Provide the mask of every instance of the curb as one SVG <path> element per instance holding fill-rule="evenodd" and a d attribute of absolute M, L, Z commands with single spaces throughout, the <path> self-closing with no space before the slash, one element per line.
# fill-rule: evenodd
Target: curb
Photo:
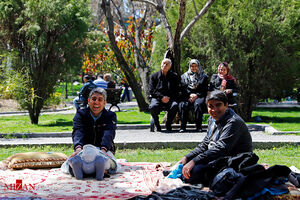
<path fill-rule="evenodd" d="M 271 134 L 275 135 L 279 135 L 292 134 L 300 133 L 300 131 L 276 131 Z"/>
<path fill-rule="evenodd" d="M 48 137 L 70 137 L 72 136 L 72 132 L 42 132 L 38 133 L 0 133 L 0 138 L 8 137 L 19 138 L 27 138 Z M 271 134 L 275 135 L 284 134 L 289 133 L 287 134 L 296 133 L 300 132 L 300 131 L 290 131 L 284 132 L 278 131 L 272 127 L 268 125 L 264 124 L 247 124 L 247 126 L 250 132 L 257 131 L 265 132 Z M 117 130 L 141 130 L 150 129 L 150 125 L 148 124 L 139 124 L 141 125 L 133 124 L 120 124 L 117 126 Z M 195 124 L 187 124 L 187 129 L 193 129 L 195 128 Z M 179 130 L 180 126 L 180 124 L 173 124 L 172 127 Z M 207 128 L 207 124 L 203 124 L 202 126 L 205 131 Z M 163 123 L 162 125 L 161 125 L 164 130 L 165 126 Z"/>
<path fill-rule="evenodd" d="M 163 142 L 152 141 L 146 142 L 142 142 L 137 141 L 133 142 L 116 142 L 115 145 L 117 149 L 139 149 L 137 148 L 146 149 L 162 149 L 166 148 L 181 149 L 185 149 L 187 148 L 192 149 L 196 147 L 200 142 L 191 141 L 177 142 L 179 141 Z M 295 146 L 300 145 L 300 142 L 253 142 L 253 149 L 264 149 L 277 148 L 282 146 L 289 145 Z M 51 146 L 66 146 L 70 148 L 73 146 L 72 142 L 68 143 L 59 143 L 61 144 L 54 143 L 32 144 L 3 144 L 5 145 L 0 144 L 0 148 L 8 148 L 18 146 L 29 146 L 27 147 L 36 146 L 46 146 L 44 145 Z"/>

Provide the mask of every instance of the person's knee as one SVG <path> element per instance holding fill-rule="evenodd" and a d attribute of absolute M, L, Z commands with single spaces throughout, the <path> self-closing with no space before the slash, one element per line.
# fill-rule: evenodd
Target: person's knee
<path fill-rule="evenodd" d="M 178 105 L 176 101 L 174 104 L 173 102 L 170 108 L 170 111 L 178 111 L 179 106 Z"/>
<path fill-rule="evenodd" d="M 208 168 L 208 166 L 206 165 L 200 164 L 196 164 L 192 170 L 191 169 L 190 175 L 191 173 L 190 180 L 187 182 L 194 184 L 201 183 L 206 185 L 208 182 L 206 176 Z"/>
<path fill-rule="evenodd" d="M 188 110 L 188 102 L 180 102 L 178 105 L 178 109 L 182 111 L 184 111 Z"/>
<path fill-rule="evenodd" d="M 151 106 L 149 107 L 151 115 L 159 115 L 160 111 L 160 107 L 158 106 Z"/>
<path fill-rule="evenodd" d="M 152 103 L 154 104 L 151 103 L 149 107 L 149 109 L 152 115 L 155 114 L 153 115 L 158 115 L 160 113 L 161 109 L 159 105 L 160 104 Z"/>

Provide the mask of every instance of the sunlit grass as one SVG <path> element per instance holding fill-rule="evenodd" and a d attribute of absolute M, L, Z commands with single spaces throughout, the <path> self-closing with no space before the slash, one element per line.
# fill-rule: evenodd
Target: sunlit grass
<path fill-rule="evenodd" d="M 174 149 L 170 148 L 153 150 L 151 149 L 143 149 L 139 148 L 134 150 L 132 149 L 117 149 L 116 158 L 121 159 L 125 159 L 130 162 L 169 162 L 173 164 L 180 160 L 182 157 L 191 151 L 191 149 Z M 280 147 L 274 147 L 270 149 L 255 149 L 254 151 L 260 158 L 258 162 L 259 164 L 265 163 L 271 166 L 276 164 L 279 165 L 285 165 L 289 167 L 293 165 L 300 169 L 300 145 L 295 146 L 287 145 Z M 62 152 L 69 156 L 73 151 L 72 145 L 58 145 L 54 146 L 28 146 L 6 147 L 0 147 L 0 161 L 16 153 L 25 152 Z"/>
<path fill-rule="evenodd" d="M 292 107 L 294 108 L 257 108 L 253 111 L 252 116 L 254 119 L 257 115 L 258 116 L 262 119 L 263 123 L 271 125 L 273 127 L 278 130 L 283 131 L 300 131 L 300 108 L 296 107 Z"/>
<path fill-rule="evenodd" d="M 72 131 L 72 121 L 74 114 L 50 114 L 46 115 L 41 115 L 39 119 L 39 124 L 35 125 L 31 124 L 29 116 L 4 116 L 0 117 L 0 133 L 22 133 L 45 132 L 68 132 Z M 263 124 L 268 124 L 272 126 L 276 129 L 282 131 L 300 131 L 300 108 L 286 108 L 282 109 L 266 108 L 257 108 L 253 113 L 252 117 L 259 116 L 263 119 Z M 150 113 L 146 112 L 139 112 L 137 108 L 132 108 L 128 109 L 124 109 L 120 112 L 116 112 L 118 120 L 118 124 L 149 124 L 150 118 Z M 205 113 L 203 123 L 206 124 L 207 122 L 208 114 Z M 160 115 L 160 119 L 162 122 L 164 115 L 164 111 Z M 258 123 L 253 121 L 248 123 Z"/>

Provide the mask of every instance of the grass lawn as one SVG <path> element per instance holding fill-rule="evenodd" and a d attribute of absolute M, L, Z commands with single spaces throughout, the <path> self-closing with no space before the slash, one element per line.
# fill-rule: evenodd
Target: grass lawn
<path fill-rule="evenodd" d="M 73 114 L 64 115 L 62 114 L 53 114 L 49 115 L 41 115 L 39 119 L 39 125 L 32 125 L 28 116 L 4 116 L 0 117 L 0 133 L 19 133 L 46 132 L 67 132 L 72 131 L 72 120 L 74 116 Z M 300 108 L 286 108 L 282 109 L 266 108 L 257 108 L 253 113 L 252 117 L 259 116 L 263 119 L 263 124 L 269 124 L 278 130 L 283 131 L 300 131 Z M 139 112 L 137 108 L 132 108 L 128 109 L 125 109 L 121 112 L 117 112 L 118 124 L 149 124 L 150 118 L 150 113 L 143 112 Z M 205 114 L 203 124 L 207 123 L 208 114 Z M 164 113 L 162 112 L 160 116 L 161 121 L 163 119 Z M 254 123 L 253 121 L 248 123 Z"/>
<path fill-rule="evenodd" d="M 137 150 L 127 149 L 117 150 L 116 157 L 125 159 L 131 162 L 169 162 L 173 164 L 177 162 L 181 158 L 192 150 L 190 149 L 183 149 L 177 150 L 170 148 L 165 149 L 159 149 L 155 150 L 145 149 L 135 149 Z M 296 146 L 286 146 L 278 147 L 270 149 L 255 149 L 254 151 L 260 158 L 258 162 L 261 163 L 266 163 L 271 166 L 276 164 L 285 165 L 289 167 L 293 165 L 300 169 L 300 145 Z M 60 145 L 56 146 L 21 146 L 5 148 L 0 146 L 0 161 L 16 153 L 25 152 L 50 152 L 62 152 L 69 156 L 73 151 L 71 145 Z"/>
<path fill-rule="evenodd" d="M 77 84 L 79 85 L 73 85 L 72 87 L 72 91 L 71 88 L 71 83 L 67 83 L 68 95 L 69 96 L 77 96 L 77 91 L 78 93 L 83 85 L 82 83 Z M 56 89 L 55 91 L 59 93 L 61 93 L 66 92 L 61 90 L 63 90 L 62 83 L 60 83 L 57 87 L 56 85 Z"/>
<path fill-rule="evenodd" d="M 252 116 L 253 118 L 257 116 L 261 117 L 263 125 L 264 124 L 268 124 L 280 131 L 300 131 L 300 108 L 295 107 L 293 108 L 257 108 L 253 111 Z"/>

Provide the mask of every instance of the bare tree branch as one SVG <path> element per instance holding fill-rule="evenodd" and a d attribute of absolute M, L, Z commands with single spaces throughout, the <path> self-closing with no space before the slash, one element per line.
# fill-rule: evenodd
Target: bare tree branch
<path fill-rule="evenodd" d="M 174 39 L 172 33 L 171 27 L 166 16 L 166 15 L 163 4 L 161 0 L 157 0 L 158 4 L 158 6 L 156 7 L 160 15 L 160 17 L 165 28 L 165 30 L 167 38 L 167 46 L 172 49 L 174 48 Z"/>
<path fill-rule="evenodd" d="M 179 13 L 177 23 L 177 27 L 176 25 L 174 40 L 177 41 L 181 41 L 179 40 L 182 28 L 184 23 L 186 10 L 186 0 L 181 0 L 180 3 L 179 9 Z"/>
<path fill-rule="evenodd" d="M 137 1 L 147 3 L 153 5 L 159 13 L 160 14 L 160 18 L 164 26 L 167 39 L 167 46 L 171 49 L 175 48 L 174 47 L 174 39 L 172 33 L 171 27 L 166 16 L 165 9 L 164 11 L 164 6 L 162 0 L 157 0 L 157 4 L 149 0 L 134 0 L 132 1 Z"/>
<path fill-rule="evenodd" d="M 139 49 L 131 36 L 127 34 L 127 29 L 123 20 L 122 14 L 121 13 L 119 9 L 114 3 L 114 1 L 112 1 L 113 4 L 117 11 L 119 16 L 119 20 L 121 25 L 124 30 L 124 33 L 125 35 L 129 40 L 133 46 L 138 55 L 139 59 L 140 57 L 140 61 L 141 61 L 143 66 L 146 66 L 146 62 L 145 61 L 142 57 L 140 49 Z M 138 34 L 137 31 L 136 34 Z M 135 21 L 135 16 L 134 19 Z"/>
<path fill-rule="evenodd" d="M 197 9 L 195 2 L 195 0 L 193 0 L 193 2 L 195 10 L 196 16 L 198 12 Z"/>
<path fill-rule="evenodd" d="M 180 38 L 180 42 L 182 42 L 182 40 L 185 35 L 192 27 L 208 10 L 211 7 L 215 0 L 209 0 L 199 13 L 195 17 L 187 26 L 182 32 Z"/>
<path fill-rule="evenodd" d="M 133 1 L 137 1 L 142 2 L 153 5 L 154 7 L 158 7 L 158 3 L 157 5 L 155 2 L 148 0 L 131 0 Z"/>
<path fill-rule="evenodd" d="M 110 0 L 102 0 L 102 8 L 105 14 L 107 22 L 108 22 L 108 31 L 107 31 L 110 42 L 111 48 L 116 56 L 118 62 L 121 67 L 121 69 L 124 73 L 128 82 L 132 89 L 136 97 L 140 110 L 140 111 L 144 111 L 148 110 L 148 105 L 145 100 L 141 91 L 141 88 L 138 83 L 133 73 L 133 71 L 124 58 L 121 51 L 118 47 L 116 43 L 114 32 L 113 19 L 110 8 Z"/>

